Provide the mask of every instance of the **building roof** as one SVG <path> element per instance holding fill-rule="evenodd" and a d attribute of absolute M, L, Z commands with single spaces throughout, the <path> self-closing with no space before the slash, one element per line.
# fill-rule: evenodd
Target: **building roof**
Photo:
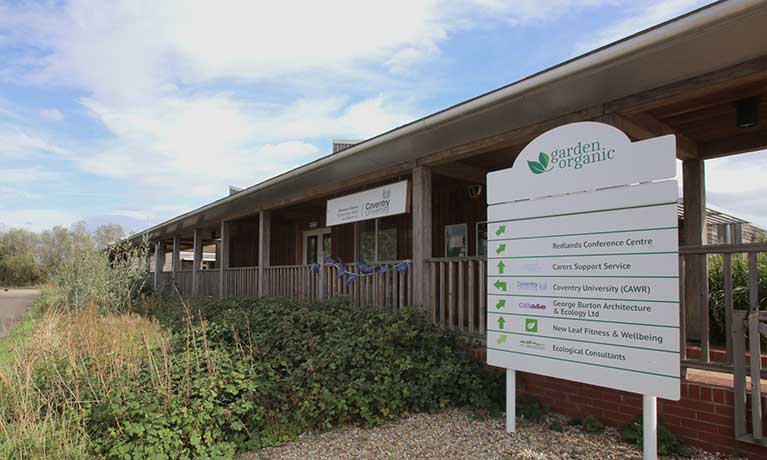
<path fill-rule="evenodd" d="M 750 222 L 715 207 L 715 206 L 708 204 L 706 208 L 706 225 L 727 224 L 749 224 Z M 679 199 L 677 212 L 679 218 L 684 218 L 684 205 L 682 199 Z"/>
<path fill-rule="evenodd" d="M 767 55 L 767 44 L 761 39 L 767 19 L 767 0 L 731 0 L 717 2 L 502 87 L 376 136 L 181 215 L 129 237 L 133 241 L 147 234 L 159 238 L 235 217 L 284 204 L 286 196 L 295 195 L 297 191 L 314 191 L 329 181 L 340 182 L 460 145 L 598 106 L 625 97 L 728 67 Z"/>

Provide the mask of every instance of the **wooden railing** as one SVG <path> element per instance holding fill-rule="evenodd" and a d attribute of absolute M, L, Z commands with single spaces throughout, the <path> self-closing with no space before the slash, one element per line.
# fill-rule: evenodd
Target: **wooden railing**
<path fill-rule="evenodd" d="M 175 283 L 182 295 L 187 296 L 192 296 L 192 278 L 193 274 L 192 270 L 185 270 L 181 271 L 177 271 L 176 276 Z"/>
<path fill-rule="evenodd" d="M 249 297 L 254 298 L 259 296 L 258 283 L 259 279 L 258 272 L 258 267 L 237 267 L 235 268 L 228 268 L 224 270 L 224 291 L 223 295 L 226 297 Z"/>
<path fill-rule="evenodd" d="M 335 266 L 329 265 L 322 266 L 316 271 L 309 265 L 271 266 L 266 268 L 264 280 L 267 295 L 278 297 L 294 297 L 302 300 L 313 301 L 323 298 L 343 296 L 348 298 L 357 305 L 371 305 L 398 308 L 412 303 L 412 266 L 403 272 L 390 268 L 400 262 L 388 263 L 389 271 L 363 274 L 355 264 L 346 264 L 344 268 L 346 272 L 360 276 L 348 284 L 347 277 L 339 276 L 339 271 Z"/>
<path fill-rule="evenodd" d="M 286 265 L 282 266 L 270 266 L 265 268 L 264 275 L 265 295 L 273 297 L 293 297 L 302 300 L 314 300 L 318 298 L 318 278 L 309 265 Z"/>
<path fill-rule="evenodd" d="M 466 258 L 434 258 L 427 261 L 427 275 L 430 280 L 430 293 L 428 293 L 433 321 L 438 325 L 465 335 L 484 335 L 486 330 L 486 283 L 487 263 L 485 257 L 468 257 Z"/>
<path fill-rule="evenodd" d="M 202 270 L 198 271 L 198 285 L 196 295 L 199 296 L 220 296 L 220 269 L 210 269 L 208 270 Z"/>
<path fill-rule="evenodd" d="M 413 280 L 412 265 L 408 264 L 406 271 L 398 271 L 393 268 L 404 261 L 394 261 L 389 263 L 374 264 L 374 266 L 386 265 L 389 269 L 384 272 L 378 272 L 370 274 L 365 274 L 354 264 L 345 264 L 344 270 L 360 277 L 348 284 L 344 281 L 348 278 L 338 276 L 338 269 L 333 266 L 324 266 L 325 274 L 324 278 L 326 287 L 325 291 L 330 296 L 346 296 L 356 305 L 370 305 L 397 308 L 413 304 L 413 293 L 412 286 Z"/>
<path fill-rule="evenodd" d="M 734 331 L 733 314 L 735 310 L 759 309 L 764 302 L 765 291 L 760 294 L 758 286 L 759 282 L 758 260 L 761 254 L 767 252 L 767 243 L 753 243 L 751 244 L 729 244 L 680 247 L 680 343 L 681 355 L 683 370 L 687 368 L 697 368 L 732 373 L 734 361 L 734 346 L 733 337 Z M 686 279 L 685 265 L 695 258 L 706 257 L 710 269 L 706 274 L 708 280 L 711 264 L 721 263 L 721 290 L 708 286 L 695 285 Z M 688 305 L 685 299 L 685 294 L 690 289 L 707 290 L 708 294 L 706 301 Z M 698 336 L 693 340 L 687 334 L 688 326 L 685 319 L 693 317 L 697 323 Z M 724 336 L 712 337 L 712 321 L 719 321 L 723 323 L 716 329 L 722 331 Z M 691 344 L 700 346 L 700 352 L 693 355 L 688 354 L 688 348 Z M 714 353 L 715 348 L 724 348 L 724 353 Z M 712 338 L 719 339 L 719 343 L 712 344 Z M 716 316 L 711 312 L 722 312 Z"/>

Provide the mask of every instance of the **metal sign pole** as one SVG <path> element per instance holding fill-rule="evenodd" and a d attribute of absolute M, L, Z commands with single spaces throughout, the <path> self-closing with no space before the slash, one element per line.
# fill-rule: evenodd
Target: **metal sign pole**
<path fill-rule="evenodd" d="M 657 460 L 657 399 L 655 396 L 643 395 L 643 460 Z"/>
<path fill-rule="evenodd" d="M 516 401 L 516 379 L 515 370 L 511 369 L 506 369 L 506 429 L 507 433 L 512 433 L 516 431 L 515 423 Z"/>

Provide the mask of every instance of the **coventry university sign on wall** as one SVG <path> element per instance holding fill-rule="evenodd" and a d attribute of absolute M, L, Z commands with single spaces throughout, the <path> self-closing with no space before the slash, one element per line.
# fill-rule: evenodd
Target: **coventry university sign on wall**
<path fill-rule="evenodd" d="M 408 180 L 395 183 L 332 199 L 327 201 L 326 220 L 327 226 L 331 226 L 400 214 L 408 212 Z"/>
<path fill-rule="evenodd" d="M 679 400 L 680 385 L 677 196 L 674 135 L 632 143 L 622 131 L 601 123 L 581 122 L 555 128 L 532 141 L 521 153 L 512 168 L 488 174 L 488 307 L 487 362 L 508 369 L 513 393 L 514 369 L 643 394 L 654 411 L 656 397 Z"/>

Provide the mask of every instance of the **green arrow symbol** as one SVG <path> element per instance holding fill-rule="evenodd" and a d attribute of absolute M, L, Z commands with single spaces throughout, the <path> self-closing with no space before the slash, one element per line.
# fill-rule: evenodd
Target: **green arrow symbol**
<path fill-rule="evenodd" d="M 506 282 L 503 282 L 499 280 L 497 280 L 494 284 L 494 285 L 496 288 L 505 292 L 507 288 L 507 286 Z"/>
<path fill-rule="evenodd" d="M 498 318 L 498 324 L 500 329 L 504 329 L 505 322 L 506 322 L 504 318 L 502 316 Z"/>
<path fill-rule="evenodd" d="M 504 265 L 503 261 L 499 261 L 497 266 L 500 274 L 502 274 L 504 273 L 505 263 Z"/>
<path fill-rule="evenodd" d="M 502 335 L 497 338 L 497 342 L 499 345 L 505 343 L 508 336 Z"/>
<path fill-rule="evenodd" d="M 502 299 L 497 302 L 496 307 L 497 309 L 501 309 L 501 308 L 505 307 L 506 301 L 505 299 Z"/>
<path fill-rule="evenodd" d="M 497 236 L 499 236 L 505 233 L 506 228 L 504 224 L 503 226 L 499 226 L 495 232 Z"/>
<path fill-rule="evenodd" d="M 505 251 L 506 247 L 506 244 L 504 243 L 500 244 L 496 250 L 496 253 L 499 254 L 500 254 Z"/>

